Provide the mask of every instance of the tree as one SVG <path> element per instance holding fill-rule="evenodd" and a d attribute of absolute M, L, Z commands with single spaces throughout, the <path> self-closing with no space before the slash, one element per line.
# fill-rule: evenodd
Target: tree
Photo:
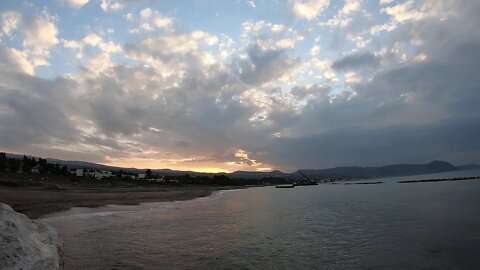
<path fill-rule="evenodd" d="M 152 174 L 151 170 L 149 169 L 147 169 L 145 173 L 146 175 L 146 177 L 150 178 Z"/>
<path fill-rule="evenodd" d="M 7 166 L 7 161 L 6 154 L 3 152 L 1 152 L 0 155 L 0 170 L 4 170 Z"/>
<path fill-rule="evenodd" d="M 213 180 L 213 184 L 221 185 L 225 185 L 229 184 L 230 180 L 231 179 L 227 176 L 223 175 L 214 175 Z"/>
<path fill-rule="evenodd" d="M 22 163 L 13 158 L 9 158 L 11 159 L 8 159 L 8 169 L 9 167 L 10 171 L 15 172 L 19 170 L 20 168 L 20 164 Z"/>
<path fill-rule="evenodd" d="M 28 157 L 24 155 L 23 158 L 20 169 L 24 172 L 30 172 L 31 169 L 36 165 L 36 161 L 33 157 L 31 158 Z"/>

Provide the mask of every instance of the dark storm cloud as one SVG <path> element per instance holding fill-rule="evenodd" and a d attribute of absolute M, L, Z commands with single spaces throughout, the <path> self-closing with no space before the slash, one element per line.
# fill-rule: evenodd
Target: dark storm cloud
<path fill-rule="evenodd" d="M 7 148 L 31 144 L 50 143 L 54 141 L 65 143 L 70 143 L 75 142 L 77 135 L 77 131 L 74 125 L 70 123 L 68 117 L 70 112 L 75 112 L 75 105 L 69 90 L 76 84 L 68 80 L 60 79 L 52 81 L 45 80 L 15 72 L 9 72 L 4 70 L 0 72 L 0 81 L 2 81 L 0 88 L 0 131 L 0 144 L 3 148 Z"/>
<path fill-rule="evenodd" d="M 480 127 L 480 118 L 461 119 L 449 120 L 427 126 L 418 126 L 408 125 L 377 129 L 347 128 L 329 131 L 323 134 L 299 138 L 279 138 L 265 147 L 268 157 L 272 158 L 272 162 L 286 166 L 290 164 L 298 164 L 303 168 L 326 168 L 334 166 L 348 166 L 352 165 L 365 166 L 371 166 L 398 163 L 417 163 L 428 162 L 435 159 L 453 160 L 458 164 L 471 162 L 472 158 L 477 160 L 480 153 L 480 142 L 477 138 Z M 466 158 L 458 158 L 459 153 L 470 153 L 470 155 L 462 155 Z M 287 155 L 289 160 L 283 159 Z"/>
<path fill-rule="evenodd" d="M 332 63 L 332 69 L 345 71 L 369 68 L 374 68 L 378 66 L 380 61 L 375 55 L 369 52 L 364 52 L 360 53 L 355 53 L 347 55 L 340 59 Z"/>

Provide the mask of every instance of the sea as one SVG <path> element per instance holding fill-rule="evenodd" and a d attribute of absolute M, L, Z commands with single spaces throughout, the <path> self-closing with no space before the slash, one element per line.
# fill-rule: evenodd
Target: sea
<path fill-rule="evenodd" d="M 65 269 L 480 269 L 480 180 L 415 183 L 402 184 L 397 181 L 405 180 L 455 177 L 480 175 L 480 170 L 469 170 L 430 175 L 374 179 L 385 183 L 368 185 L 321 184 L 316 186 L 301 186 L 289 189 L 278 189 L 271 186 L 214 192 L 211 196 L 187 201 L 148 203 L 132 206 L 111 205 L 97 208 L 74 208 L 67 211 L 49 215 L 42 219 L 56 228 L 64 243 Z"/>

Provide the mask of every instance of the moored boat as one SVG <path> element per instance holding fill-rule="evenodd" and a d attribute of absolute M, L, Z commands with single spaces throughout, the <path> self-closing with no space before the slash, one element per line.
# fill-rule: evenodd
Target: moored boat
<path fill-rule="evenodd" d="M 294 185 L 292 184 L 279 184 L 281 185 L 277 185 L 274 187 L 279 188 L 294 188 Z"/>

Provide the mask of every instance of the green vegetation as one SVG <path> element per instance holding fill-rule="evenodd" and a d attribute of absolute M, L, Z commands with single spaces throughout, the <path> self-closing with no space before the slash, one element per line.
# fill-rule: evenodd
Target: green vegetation
<path fill-rule="evenodd" d="M 61 165 L 53 163 L 49 163 L 46 159 L 38 158 L 38 160 L 32 157 L 23 156 L 23 159 L 8 158 L 5 153 L 0 153 L 0 170 L 3 171 L 19 172 L 24 173 L 37 173 L 44 174 L 48 173 L 60 175 L 66 175 L 68 172 L 66 166 Z"/>

